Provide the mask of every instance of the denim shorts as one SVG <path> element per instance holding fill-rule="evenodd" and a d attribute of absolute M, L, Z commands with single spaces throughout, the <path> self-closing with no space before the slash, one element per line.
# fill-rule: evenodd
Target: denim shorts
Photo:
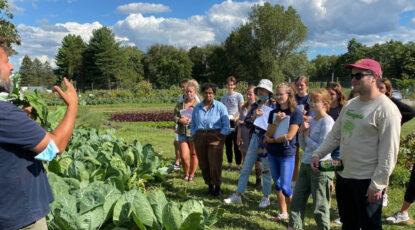
<path fill-rule="evenodd" d="M 192 137 L 191 136 L 189 137 L 185 135 L 181 134 L 178 135 L 178 140 L 179 142 L 184 141 L 192 141 Z"/>

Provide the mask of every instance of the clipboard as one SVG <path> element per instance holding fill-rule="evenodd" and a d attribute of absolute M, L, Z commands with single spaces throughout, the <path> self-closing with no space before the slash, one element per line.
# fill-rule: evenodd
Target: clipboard
<path fill-rule="evenodd" d="M 274 109 L 270 107 L 265 105 L 262 105 L 261 109 L 265 112 L 264 113 L 262 116 L 257 116 L 253 124 L 254 125 L 264 130 L 267 130 L 268 124 L 268 120 L 270 112 Z"/>

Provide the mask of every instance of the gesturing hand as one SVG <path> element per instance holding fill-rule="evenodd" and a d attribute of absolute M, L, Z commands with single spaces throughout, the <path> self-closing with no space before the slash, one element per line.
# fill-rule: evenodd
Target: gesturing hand
<path fill-rule="evenodd" d="M 67 89 L 64 93 L 61 88 L 58 86 L 54 86 L 54 88 L 58 93 L 60 96 L 68 106 L 73 106 L 78 104 L 78 98 L 77 93 L 74 87 L 67 79 L 68 78 L 64 78 L 64 82 Z"/>
<path fill-rule="evenodd" d="M 371 203 L 372 203 L 382 198 L 382 191 L 380 191 L 378 192 L 373 190 L 369 188 L 367 190 L 366 196 L 368 197 L 368 201 Z"/>

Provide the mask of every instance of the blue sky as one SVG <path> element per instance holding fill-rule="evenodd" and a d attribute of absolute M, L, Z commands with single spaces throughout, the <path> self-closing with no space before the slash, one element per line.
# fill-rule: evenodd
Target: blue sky
<path fill-rule="evenodd" d="M 38 58 L 42 61 L 48 61 L 54 65 L 54 58 L 61 44 L 62 38 L 68 34 L 79 34 L 87 43 L 93 30 L 108 25 L 114 32 L 118 41 L 125 45 L 135 45 L 145 52 L 148 47 L 156 43 L 172 45 L 188 49 L 194 46 L 201 46 L 223 42 L 232 30 L 246 22 L 249 11 L 254 4 L 262 4 L 266 2 L 283 5 L 287 7 L 291 5 L 297 10 L 303 22 L 308 28 L 308 36 L 302 48 L 306 50 L 310 60 L 319 54 L 324 55 L 340 54 L 346 52 L 347 42 L 353 38 L 362 43 L 368 45 L 383 43 L 392 39 L 401 41 L 405 43 L 415 40 L 415 1 L 411 0 L 274 0 L 267 1 L 261 0 L 246 1 L 200 0 L 152 0 L 142 1 L 120 0 L 8 0 L 12 6 L 15 17 L 12 21 L 16 24 L 22 39 L 22 45 L 16 48 L 19 54 L 11 57 L 11 61 L 18 70 L 23 56 L 28 55 L 32 58 Z"/>

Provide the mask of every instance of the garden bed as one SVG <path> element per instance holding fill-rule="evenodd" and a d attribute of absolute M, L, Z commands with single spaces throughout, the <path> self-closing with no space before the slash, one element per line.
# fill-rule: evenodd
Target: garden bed
<path fill-rule="evenodd" d="M 132 113 L 121 113 L 113 114 L 110 119 L 111 121 L 130 122 L 155 122 L 172 121 L 173 119 L 173 113 L 171 112 L 150 112 L 152 113 L 146 112 L 136 112 Z"/>

